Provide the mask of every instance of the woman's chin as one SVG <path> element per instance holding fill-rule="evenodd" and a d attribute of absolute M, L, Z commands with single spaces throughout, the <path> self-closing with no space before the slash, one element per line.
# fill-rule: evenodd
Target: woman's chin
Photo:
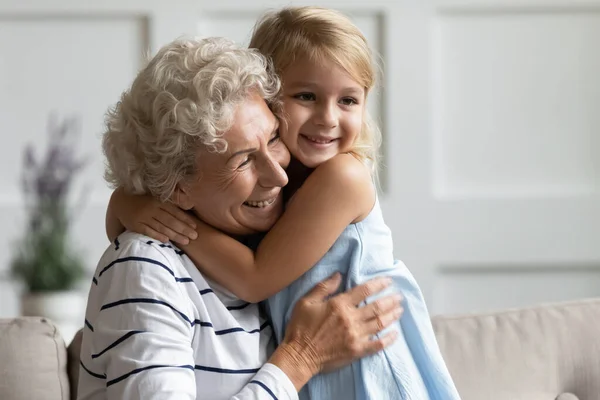
<path fill-rule="evenodd" d="M 275 200 L 270 204 L 260 207 L 256 207 L 246 204 L 242 205 L 242 209 L 244 226 L 256 232 L 266 232 L 274 225 L 281 215 L 283 211 L 283 197 L 280 193 Z"/>

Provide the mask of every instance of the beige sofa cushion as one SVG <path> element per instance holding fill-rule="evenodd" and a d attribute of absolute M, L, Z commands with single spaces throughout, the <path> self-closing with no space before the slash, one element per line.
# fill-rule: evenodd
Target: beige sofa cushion
<path fill-rule="evenodd" d="M 23 317 L 23 318 L 0 320 L 0 384 L 0 399 L 15 399 L 32 400 L 36 399 L 51 400 L 69 400 L 69 384 L 66 371 L 67 364 L 66 359 L 67 355 L 65 344 L 55 326 L 45 319 L 37 317 Z"/>
<path fill-rule="evenodd" d="M 439 343 L 448 366 L 463 400 L 552 400 L 557 398 L 575 400 L 600 400 L 600 299 L 595 299 L 486 314 L 451 317 L 434 317 L 433 322 Z"/>

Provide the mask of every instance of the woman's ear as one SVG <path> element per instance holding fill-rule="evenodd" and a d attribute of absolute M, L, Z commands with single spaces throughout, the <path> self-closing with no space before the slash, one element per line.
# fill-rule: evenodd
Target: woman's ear
<path fill-rule="evenodd" d="M 191 210 L 194 206 L 189 190 L 182 182 L 178 182 L 176 186 L 174 191 L 171 197 L 172 202 L 184 210 Z"/>

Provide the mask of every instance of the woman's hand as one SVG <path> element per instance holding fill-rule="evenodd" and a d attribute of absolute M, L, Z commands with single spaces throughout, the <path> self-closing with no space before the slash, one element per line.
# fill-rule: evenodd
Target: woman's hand
<path fill-rule="evenodd" d="M 311 292 L 298 302 L 294 310 L 283 341 L 271 358 L 270 362 L 279 366 L 299 389 L 313 376 L 321 372 L 327 372 L 344 366 L 359 358 L 369 355 L 381 350 L 394 341 L 398 332 L 393 331 L 379 338 L 372 337 L 400 318 L 403 310 L 401 306 L 401 296 L 397 294 L 384 297 L 362 307 L 357 307 L 369 297 L 382 291 L 392 282 L 386 278 L 377 278 L 343 293 L 330 297 L 340 285 L 341 275 L 337 274 L 318 284 Z"/>
<path fill-rule="evenodd" d="M 120 224 L 126 229 L 135 232 L 146 235 L 164 243 L 170 240 L 182 244 L 188 244 L 190 240 L 197 239 L 196 225 L 193 217 L 172 203 L 162 202 L 149 195 L 133 195 L 127 193 L 120 187 L 113 194 L 110 201 L 108 214 L 117 219 Z M 116 221 L 107 221 L 107 227 L 114 226 Z"/>

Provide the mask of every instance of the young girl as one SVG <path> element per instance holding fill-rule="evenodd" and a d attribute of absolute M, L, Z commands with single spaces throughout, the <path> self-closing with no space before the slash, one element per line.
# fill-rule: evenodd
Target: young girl
<path fill-rule="evenodd" d="M 196 240 L 180 239 L 185 230 L 181 221 L 173 221 L 173 214 L 185 223 L 191 220 L 149 198 L 116 192 L 111 201 L 108 223 L 110 235 L 115 236 L 125 227 L 164 241 L 171 239 L 184 243 L 182 247 L 206 276 L 244 300 L 254 302 L 265 300 L 277 338 L 281 340 L 295 303 L 314 286 L 337 270 L 344 275 L 344 291 L 379 275 L 390 276 L 394 281 L 394 289 L 403 295 L 405 312 L 397 327 L 401 337 L 386 349 L 336 372 L 316 376 L 300 392 L 302 399 L 374 399 L 454 400 L 459 397 L 440 352 L 420 290 L 412 275 L 400 261 L 394 261 L 391 233 L 383 220 L 373 181 L 379 137 L 378 131 L 370 124 L 366 109 L 367 94 L 375 82 L 375 69 L 366 39 L 351 21 L 336 11 L 312 7 L 300 7 L 267 14 L 256 26 L 250 45 L 271 58 L 283 84 L 280 136 L 294 158 L 288 170 L 290 181 L 286 211 L 253 253 L 249 248 L 200 221 L 194 221 Z M 236 163 L 236 169 L 253 168 L 253 160 L 242 155 Z M 259 208 L 271 206 L 272 198 L 244 205 Z M 112 212 L 120 221 L 112 219 Z"/>

